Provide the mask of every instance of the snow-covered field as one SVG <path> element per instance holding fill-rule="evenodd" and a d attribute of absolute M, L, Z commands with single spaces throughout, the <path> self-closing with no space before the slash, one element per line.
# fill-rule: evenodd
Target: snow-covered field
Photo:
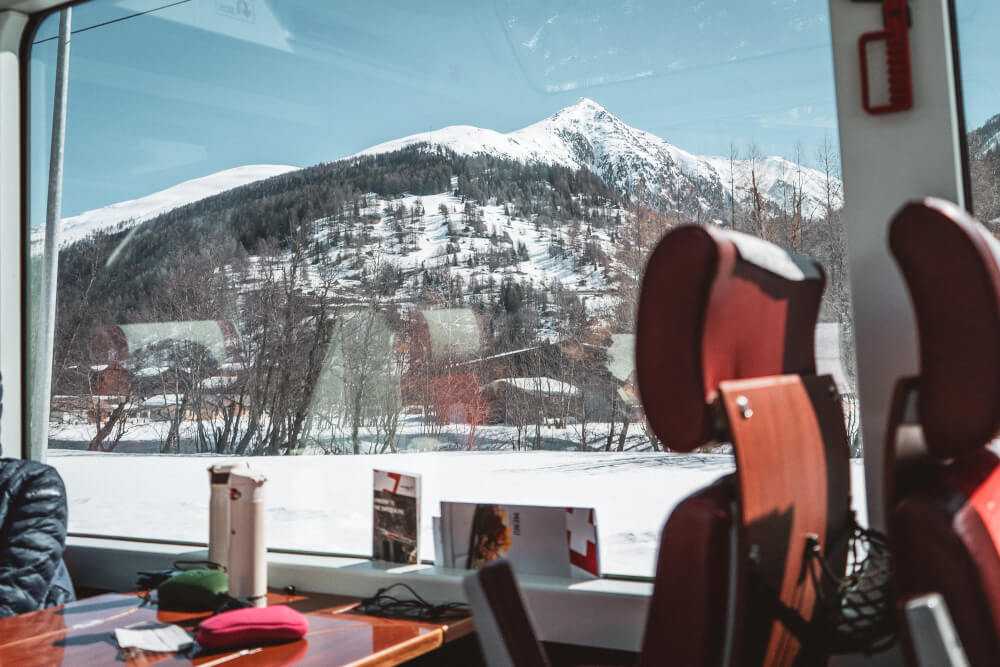
<path fill-rule="evenodd" d="M 464 423 L 437 426 L 427 423 L 418 415 L 402 414 L 393 442 L 399 453 L 467 450 L 469 444 L 470 426 Z M 610 423 L 590 423 L 583 424 L 545 425 L 540 427 L 541 449 L 551 451 L 583 451 L 596 452 L 605 450 Z M 121 439 L 114 448 L 114 453 L 139 454 L 161 453 L 161 446 L 167 439 L 171 423 L 164 421 L 133 420 L 126 423 Z M 96 425 L 85 423 L 50 424 L 49 441 L 52 450 L 86 450 L 96 431 Z M 517 430 L 513 425 L 476 425 L 471 449 L 478 451 L 509 451 L 517 449 Z M 305 440 L 305 454 L 322 454 L 341 453 L 350 448 L 350 427 L 345 422 L 345 427 L 333 430 L 316 428 Z M 179 427 L 179 454 L 199 453 L 197 446 L 199 424 L 194 421 L 181 421 Z M 632 423 L 623 448 L 626 453 L 652 452 L 652 445 L 641 427 Z M 365 425 L 359 432 L 361 454 L 375 454 L 384 445 L 385 433 Z M 535 434 L 534 425 L 529 425 L 522 436 L 522 449 L 533 449 Z M 209 434 L 224 426 L 222 421 L 205 420 L 201 425 Z M 617 423 L 612 446 L 617 448 L 621 425 Z M 581 440 L 586 436 L 586 451 L 581 446 Z M 337 422 L 336 417 L 330 417 L 329 422 Z M 168 395 L 168 400 L 175 400 L 173 395 Z M 163 396 L 153 396 L 159 401 Z"/>
<path fill-rule="evenodd" d="M 353 456 L 296 456 L 251 458 L 249 465 L 268 474 L 269 544 L 274 547 L 362 555 L 371 553 L 372 468 L 415 473 L 422 475 L 421 559 L 434 559 L 431 517 L 438 514 L 441 500 L 596 507 L 602 572 L 652 577 L 659 530 L 674 506 L 688 494 L 733 470 L 733 459 L 726 455 L 635 453 L 532 452 L 479 452 L 440 452 Z M 51 449 L 48 458 L 65 479 L 70 505 L 70 530 L 74 532 L 207 542 L 209 490 L 206 467 L 233 459 L 203 455 L 144 455 L 85 452 Z M 863 490 L 864 475 L 860 459 L 851 463 L 852 487 Z M 866 516 L 863 492 L 855 502 L 862 522 Z"/>

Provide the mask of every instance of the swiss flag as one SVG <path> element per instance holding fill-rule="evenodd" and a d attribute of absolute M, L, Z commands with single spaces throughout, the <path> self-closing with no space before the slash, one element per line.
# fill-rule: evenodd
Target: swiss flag
<path fill-rule="evenodd" d="M 567 532 L 570 563 L 596 577 L 599 576 L 599 563 L 598 558 L 596 529 L 593 509 L 581 509 L 567 508 Z"/>

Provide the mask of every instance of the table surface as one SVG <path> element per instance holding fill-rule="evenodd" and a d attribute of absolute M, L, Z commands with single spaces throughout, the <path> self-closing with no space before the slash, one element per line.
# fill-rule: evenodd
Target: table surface
<path fill-rule="evenodd" d="M 365 667 L 390 667 L 429 652 L 452 640 L 474 631 L 472 617 L 446 624 L 387 619 L 357 614 L 350 611 L 358 602 L 357 598 L 330 595 L 269 593 L 268 604 L 285 604 L 305 614 L 309 623 L 309 631 L 304 639 L 289 643 L 267 646 L 249 654 L 233 651 L 204 654 L 192 660 L 173 654 L 150 653 L 125 661 L 125 665 L 183 665 L 247 667 L 259 665 L 311 665 Z M 58 607 L 0 620 L 0 665 L 99 665 L 121 663 L 118 647 L 113 635 L 114 628 L 137 627 L 154 623 L 174 623 L 190 631 L 209 614 L 160 611 L 153 606 L 142 606 L 142 599 L 136 595 L 105 594 Z"/>

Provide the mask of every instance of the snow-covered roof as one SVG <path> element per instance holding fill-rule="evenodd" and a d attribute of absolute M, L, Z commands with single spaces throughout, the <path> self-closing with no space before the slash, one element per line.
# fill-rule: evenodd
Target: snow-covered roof
<path fill-rule="evenodd" d="M 213 376 L 204 379 L 200 384 L 202 388 L 211 390 L 214 389 L 222 389 L 231 386 L 238 378 L 231 376 Z"/>
<path fill-rule="evenodd" d="M 527 393 L 548 396 L 557 395 L 561 396 L 565 395 L 574 396 L 579 394 L 580 390 L 571 384 L 547 377 L 517 377 L 513 378 L 502 378 L 489 383 L 488 387 L 494 386 L 498 387 L 504 385 L 516 388 Z"/>
<path fill-rule="evenodd" d="M 153 396 L 143 401 L 143 407 L 161 407 L 179 405 L 184 399 L 184 394 L 162 394 L 160 395 Z"/>

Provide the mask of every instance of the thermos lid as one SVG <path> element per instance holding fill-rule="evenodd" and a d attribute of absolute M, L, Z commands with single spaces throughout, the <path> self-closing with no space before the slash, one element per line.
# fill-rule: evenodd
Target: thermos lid
<path fill-rule="evenodd" d="M 235 462 L 237 463 L 216 464 L 208 467 L 210 479 L 210 484 L 228 484 L 230 474 L 235 470 L 242 469 L 249 469 L 249 464 L 245 461 Z"/>
<path fill-rule="evenodd" d="M 230 472 L 230 476 L 229 483 L 231 487 L 238 486 L 250 487 L 255 486 L 261 486 L 267 481 L 267 477 L 261 472 L 247 468 L 245 469 L 234 470 Z"/>
<path fill-rule="evenodd" d="M 234 470 L 244 468 L 249 470 L 249 463 L 246 461 L 237 461 L 239 462 L 234 462 L 218 464 L 214 464 L 208 467 L 208 471 L 211 473 L 230 472 Z"/>

